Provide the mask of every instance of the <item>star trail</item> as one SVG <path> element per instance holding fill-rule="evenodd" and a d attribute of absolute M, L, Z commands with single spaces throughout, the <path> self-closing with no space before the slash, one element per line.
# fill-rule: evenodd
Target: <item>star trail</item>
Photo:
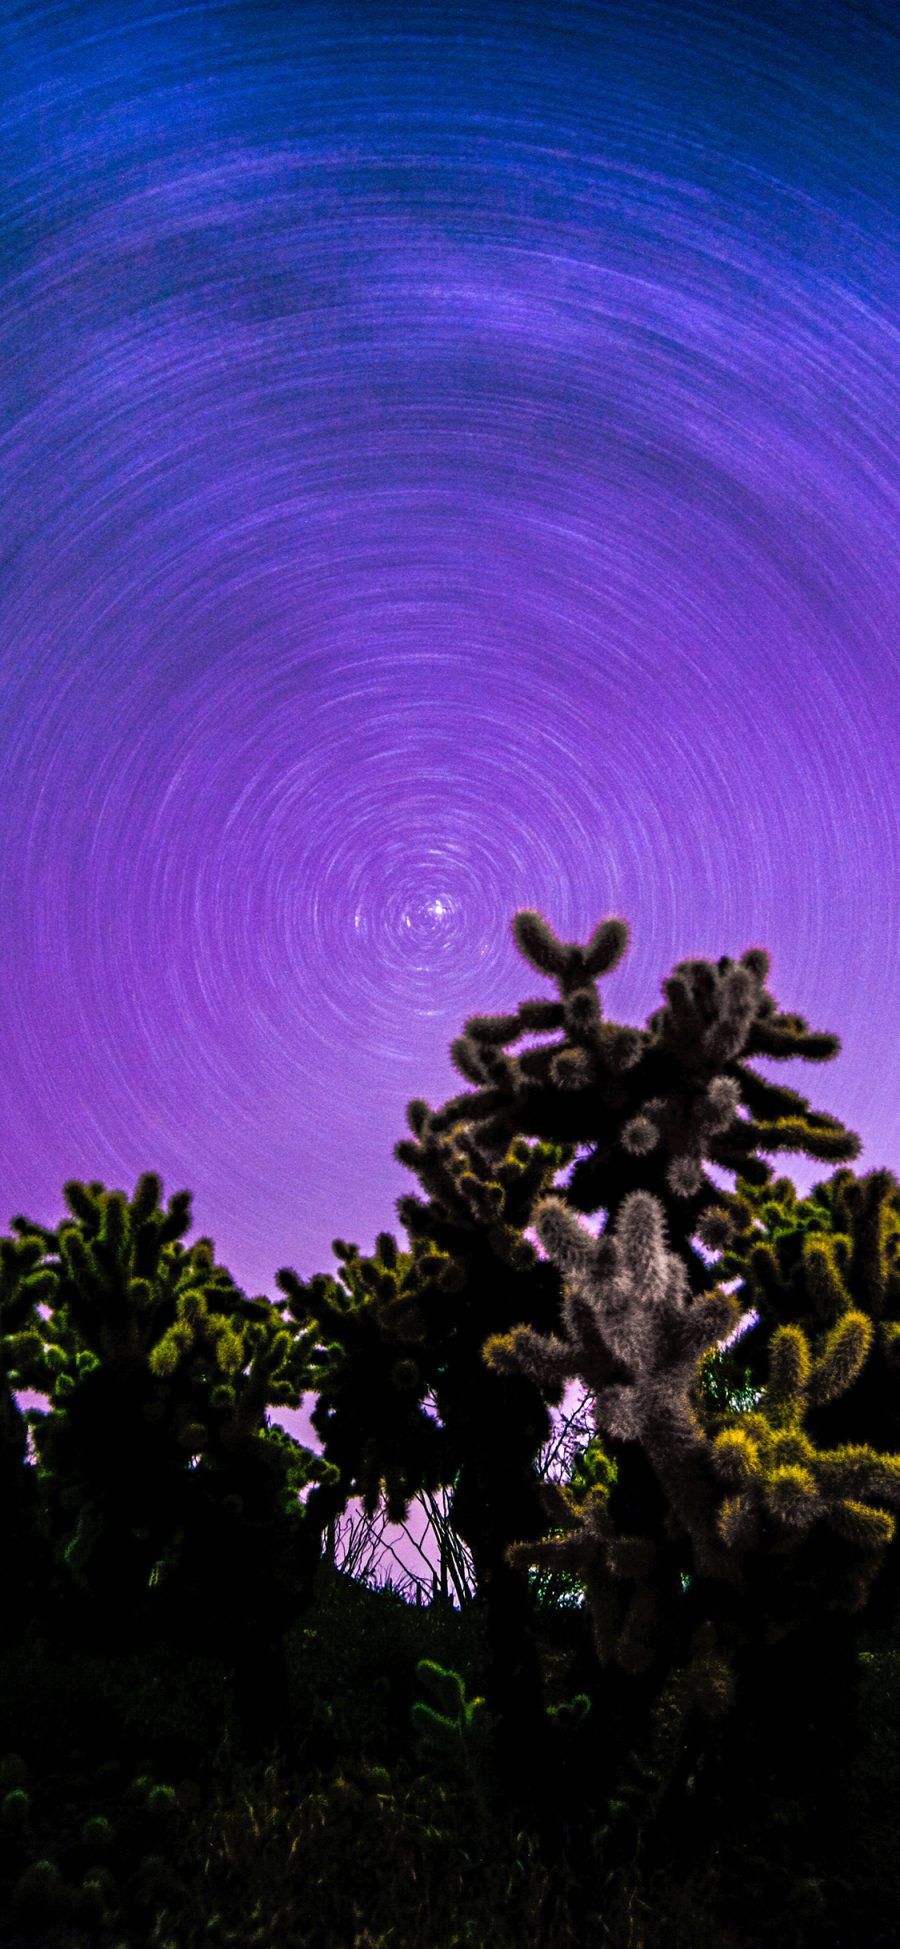
<path fill-rule="evenodd" d="M 900 1165 L 897 782 L 900 444 L 897 19 L 889 6 L 512 4 L 101 6 L 68 0 L 4 10 L 0 334 L 0 1214 L 58 1220 L 67 1176 L 131 1187 L 143 1168 L 194 1191 L 195 1224 L 252 1290 L 272 1291 L 275 1267 L 325 1268 L 335 1233 L 370 1247 L 408 1179 L 391 1154 L 411 1095 L 438 1101 L 457 1086 L 446 1049 L 468 1013 L 505 1008 L 537 989 L 509 937 L 513 911 L 534 905 L 570 937 L 617 912 L 632 925 L 630 955 L 603 990 L 611 1015 L 642 1023 L 675 959 L 769 947 L 778 1002 L 843 1037 L 843 1054 L 824 1072 L 778 1068 L 863 1136 L 862 1168 Z"/>

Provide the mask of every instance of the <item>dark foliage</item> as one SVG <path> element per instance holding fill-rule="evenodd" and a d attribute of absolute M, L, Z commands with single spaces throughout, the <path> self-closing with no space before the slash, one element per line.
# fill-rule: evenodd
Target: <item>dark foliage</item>
<path fill-rule="evenodd" d="M 468 1022 L 452 1053 L 469 1089 L 435 1111 L 417 1099 L 397 1154 L 419 1183 L 398 1205 L 407 1243 L 383 1231 L 371 1258 L 339 1240 L 337 1275 L 278 1274 L 279 1303 L 241 1293 L 205 1238 L 188 1247 L 189 1194 L 161 1203 L 160 1180 L 146 1173 L 131 1198 L 96 1183 L 67 1185 L 68 1215 L 54 1231 L 19 1218 L 0 1247 L 0 1549 L 8 1572 L 0 1621 L 0 1900 L 4 1944 L 79 1949 L 134 1942 L 422 1949 L 478 1944 L 683 1949 L 699 1940 L 757 1949 L 777 1912 L 798 1949 L 891 1941 L 900 1738 L 896 1666 L 900 1484 L 900 1187 L 890 1173 L 840 1170 L 803 1199 L 766 1159 L 791 1151 L 843 1166 L 860 1144 L 839 1122 L 758 1074 L 754 1058 L 834 1056 L 838 1042 L 777 1007 L 764 952 L 678 964 L 644 1030 L 606 1021 L 596 985 L 626 950 L 625 924 L 607 919 L 586 944 L 560 942 L 540 914 L 516 917 L 518 947 L 557 995 Z M 321 1536 L 354 1498 L 404 1518 L 415 1495 L 442 1489 L 475 1570 L 475 1601 L 459 1614 L 353 1584 L 322 1559 Z M 537 1461 L 567 1381 L 589 1389 L 596 1424 L 563 1483 L 541 1484 Z M 312 1394 L 321 1460 L 272 1424 L 271 1414 Z M 26 1387 L 48 1406 L 22 1412 Z"/>

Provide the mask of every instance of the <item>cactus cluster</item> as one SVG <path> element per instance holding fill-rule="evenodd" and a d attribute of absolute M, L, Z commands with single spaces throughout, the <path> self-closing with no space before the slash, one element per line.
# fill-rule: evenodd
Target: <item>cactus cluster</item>
<path fill-rule="evenodd" d="M 540 1326 L 551 1327 L 559 1315 L 559 1276 L 525 1237 L 535 1201 L 572 1157 L 562 1146 L 514 1140 L 500 1153 L 483 1148 L 479 1132 L 461 1124 L 435 1127 L 427 1104 L 414 1102 L 408 1112 L 411 1136 L 397 1145 L 397 1156 L 418 1178 L 421 1195 L 404 1195 L 397 1208 L 411 1240 L 405 1253 L 384 1233 L 372 1259 L 337 1241 L 341 1272 L 304 1283 L 286 1269 L 277 1276 L 293 1316 L 314 1339 L 319 1401 L 312 1418 L 339 1483 L 309 1498 L 321 1513 L 359 1493 L 370 1507 L 384 1493 L 389 1515 L 404 1519 L 412 1495 L 442 1485 L 451 1491 L 450 1521 L 470 1552 L 485 1629 L 484 1685 L 490 1711 L 514 1737 L 507 1761 L 507 1778 L 524 1780 L 542 1740 L 543 1718 L 526 1574 L 506 1563 L 506 1545 L 541 1519 L 535 1461 L 551 1427 L 546 1406 L 533 1382 L 491 1374 L 480 1357 L 486 1335 L 509 1327 L 524 1312 Z"/>
<path fill-rule="evenodd" d="M 769 956 L 753 947 L 738 960 L 681 961 L 663 984 L 664 1003 L 640 1029 L 606 1020 L 597 983 L 617 966 L 627 947 L 628 929 L 619 918 L 602 922 L 585 946 L 559 941 L 541 914 L 525 909 L 514 920 L 514 938 L 526 961 L 557 986 L 559 999 L 527 1001 L 505 1016 L 472 1018 L 451 1050 L 457 1069 L 474 1088 L 453 1098 L 429 1119 L 432 1130 L 461 1121 L 477 1129 L 482 1145 L 504 1147 L 522 1135 L 577 1147 L 580 1153 L 567 1188 L 567 1201 L 581 1212 L 614 1212 L 633 1189 L 652 1190 L 663 1202 L 673 1246 L 682 1256 L 695 1292 L 706 1286 L 706 1263 L 693 1246 L 699 1222 L 718 1194 L 706 1165 L 737 1172 L 749 1183 L 765 1186 L 773 1175 L 766 1157 L 790 1150 L 839 1164 L 857 1156 L 860 1142 L 836 1117 L 811 1110 L 806 1098 L 763 1077 L 752 1067 L 753 1057 L 829 1061 L 841 1048 L 838 1037 L 810 1030 L 803 1017 L 782 1012 L 768 988 Z M 530 1045 L 515 1054 L 514 1045 L 526 1037 Z"/>
<path fill-rule="evenodd" d="M 488 1342 L 484 1358 L 498 1371 L 521 1370 L 549 1388 L 577 1375 L 592 1391 L 598 1433 L 618 1464 L 614 1488 L 603 1481 L 580 1502 L 566 1485 L 546 1485 L 546 1508 L 559 1533 L 513 1546 L 514 1559 L 577 1570 L 586 1580 L 600 1660 L 639 1674 L 684 1647 L 687 1621 L 692 1625 L 690 1665 L 699 1701 L 716 1710 L 730 1698 L 734 1657 L 751 1632 L 772 1642 L 829 1609 L 861 1609 L 895 1532 L 894 1510 L 900 1505 L 900 1456 L 852 1441 L 825 1447 L 810 1427 L 811 1413 L 849 1396 L 864 1370 L 874 1340 L 871 1318 L 848 1301 L 838 1319 L 815 1336 L 795 1322 L 777 1327 L 768 1339 L 768 1372 L 753 1410 L 710 1410 L 701 1387 L 703 1363 L 737 1325 L 740 1300 L 719 1290 L 691 1301 L 684 1267 L 666 1245 L 662 1207 L 649 1193 L 632 1193 L 611 1232 L 595 1239 L 559 1200 L 547 1199 L 537 1212 L 537 1233 L 566 1278 L 562 1334 L 542 1337 L 524 1325 Z M 635 1462 L 648 1463 L 662 1499 L 645 1500 L 643 1528 L 630 1529 L 629 1488 Z M 685 1581 L 694 1584 L 693 1602 L 684 1604 Z"/>
<path fill-rule="evenodd" d="M 317 1397 L 311 1418 L 328 1460 L 330 1475 L 310 1493 L 309 1508 L 323 1524 L 344 1508 L 351 1496 L 359 1496 L 370 1516 L 384 1495 L 391 1520 L 404 1521 L 412 1498 L 422 1490 L 434 1490 L 441 1478 L 441 1433 L 424 1403 L 434 1383 L 434 1341 L 426 1332 L 426 1317 L 441 1306 L 458 1275 L 447 1254 L 399 1250 L 392 1233 L 382 1232 L 370 1257 L 340 1239 L 333 1244 L 340 1272 L 304 1281 L 289 1267 L 276 1274 L 290 1317 L 307 1338 L 310 1384 Z"/>
<path fill-rule="evenodd" d="M 664 1000 L 642 1030 L 607 1020 L 597 984 L 619 964 L 629 936 L 622 920 L 605 920 L 585 944 L 561 942 L 541 915 L 525 910 L 514 919 L 514 939 L 529 965 L 556 985 L 557 997 L 469 1019 L 450 1053 L 469 1088 L 436 1109 L 417 1098 L 396 1157 L 417 1175 L 420 1191 L 397 1202 L 411 1249 L 365 1262 L 347 1248 L 339 1281 L 316 1280 L 302 1292 L 282 1275 L 296 1319 L 319 1335 L 324 1354 L 319 1429 L 345 1484 L 372 1496 L 384 1486 L 397 1513 L 427 1474 L 453 1484 L 452 1521 L 471 1549 L 494 1652 L 483 1681 L 500 1730 L 517 1714 L 537 1750 L 532 1624 L 521 1575 L 527 1565 L 579 1573 L 588 1595 L 600 1668 L 623 1673 L 646 1698 L 682 1673 L 687 1696 L 713 1716 L 728 1704 L 745 1653 L 799 1628 L 819 1611 L 864 1605 L 892 1539 L 897 1476 L 887 1419 L 863 1413 L 860 1433 L 833 1421 L 871 1382 L 876 1313 L 881 1360 L 891 1366 L 895 1307 L 873 1289 L 893 1260 L 895 1219 L 871 1219 L 872 1196 L 846 1170 L 836 1179 L 838 1205 L 808 1219 L 798 1259 L 797 1212 L 767 1159 L 791 1151 L 841 1165 L 858 1154 L 860 1140 L 837 1119 L 757 1072 L 754 1058 L 830 1060 L 840 1042 L 781 1009 L 768 988 L 769 956 L 753 947 L 738 960 L 681 961 L 663 986 Z M 576 1481 L 538 1486 L 535 1463 L 549 1408 L 577 1377 L 593 1394 L 597 1434 Z M 528 1698 L 496 1680 L 504 1660 L 531 1674 Z M 856 1245 L 839 1230 L 858 1206 Z M 728 1352 L 753 1307 L 758 1325 Z M 735 1174 L 735 1192 L 721 1190 L 723 1173 Z M 426 1400 L 438 1425 L 423 1429 Z M 599 1212 L 598 1232 L 578 1219 Z"/>
<path fill-rule="evenodd" d="M 843 1123 L 757 1072 L 755 1059 L 830 1060 L 840 1043 L 777 1006 L 765 952 L 678 963 L 643 1029 L 607 1020 L 597 984 L 619 964 L 629 936 L 622 920 L 605 919 L 585 944 L 559 941 L 542 915 L 523 910 L 513 922 L 518 949 L 557 994 L 468 1020 L 451 1053 L 467 1088 L 436 1108 L 416 1098 L 395 1155 L 418 1183 L 396 1206 L 406 1242 L 383 1230 L 371 1254 L 335 1240 L 336 1271 L 306 1279 L 284 1267 L 276 1303 L 241 1292 L 205 1237 L 188 1246 L 190 1194 L 163 1200 L 159 1178 L 147 1172 L 132 1194 L 74 1180 L 65 1187 L 68 1214 L 54 1230 L 19 1217 L 0 1246 L 0 1462 L 4 1559 L 13 1571 L 1 1627 L 16 1634 L 37 1614 L 86 1639 L 204 1645 L 239 1669 L 244 1724 L 266 1717 L 256 1678 L 278 1667 L 280 1634 L 310 1599 L 323 1531 L 355 1496 L 400 1522 L 419 1493 L 450 1492 L 450 1521 L 471 1554 L 484 1640 L 474 1674 L 421 1666 L 436 1703 L 415 1708 L 418 1729 L 457 1748 L 477 1787 L 548 1813 L 552 1758 L 568 1757 L 589 1797 L 604 1744 L 639 1773 L 637 1728 L 657 1727 L 645 1746 L 657 1795 L 689 1720 L 722 1727 L 750 1669 L 765 1679 L 779 1646 L 824 1643 L 828 1621 L 895 1616 L 900 1595 L 900 1186 L 890 1173 L 839 1170 L 803 1199 L 768 1159 L 791 1151 L 844 1167 L 861 1148 Z M 577 1575 L 588 1598 L 591 1667 L 566 1670 L 570 1702 L 547 1712 L 528 1568 Z M 566 1483 L 541 1483 L 537 1458 L 570 1381 L 590 1391 L 595 1431 Z M 320 1459 L 271 1423 L 270 1410 L 296 1407 L 312 1392 Z M 23 1870 L 38 1904 L 53 1906 L 54 1866 L 41 1857 Z M 11 1779 L 3 1810 L 11 1831 L 29 1821 L 26 1787 Z M 26 1388 L 47 1397 L 47 1411 L 19 1405 Z M 104 1834 L 95 1821 L 83 1844 L 102 1854 Z"/>
<path fill-rule="evenodd" d="M 313 1455 L 267 1421 L 269 1406 L 298 1406 L 307 1383 L 305 1343 L 266 1299 L 245 1296 L 216 1258 L 208 1237 L 186 1246 L 191 1196 L 179 1192 L 163 1208 L 158 1176 L 142 1175 L 131 1198 L 98 1182 L 66 1184 L 67 1217 L 53 1230 L 18 1217 L 2 1250 L 5 1285 L 3 1360 L 8 1390 L 33 1389 L 48 1397 L 49 1409 L 27 1413 L 36 1457 L 31 1486 L 37 1525 L 53 1557 L 58 1590 L 90 1627 L 126 1635 L 178 1628 L 221 1639 L 256 1612 L 274 1615 L 311 1569 L 313 1559 L 299 1494 L 321 1471 Z"/>

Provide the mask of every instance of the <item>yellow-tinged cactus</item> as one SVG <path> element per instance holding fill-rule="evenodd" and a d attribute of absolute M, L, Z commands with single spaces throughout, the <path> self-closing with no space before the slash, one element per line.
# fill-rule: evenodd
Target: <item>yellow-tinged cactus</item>
<path fill-rule="evenodd" d="M 724 1429 L 714 1437 L 714 1447 L 722 1475 L 727 1480 L 736 1483 L 761 1479 L 763 1471 L 759 1441 L 753 1439 L 747 1428 L 736 1425 Z"/>
<path fill-rule="evenodd" d="M 214 1316 L 208 1323 L 208 1342 L 214 1349 L 217 1366 L 224 1375 L 233 1376 L 240 1372 L 246 1358 L 246 1350 L 241 1338 L 228 1321 L 219 1316 Z"/>
<path fill-rule="evenodd" d="M 836 1531 L 862 1553 L 881 1553 L 894 1538 L 896 1527 L 895 1517 L 889 1512 L 848 1498 L 835 1503 L 829 1511 L 829 1520 Z"/>
<path fill-rule="evenodd" d="M 779 1323 L 768 1333 L 768 1374 L 751 1407 L 702 1407 L 702 1377 L 728 1323 L 715 1295 L 686 1304 L 682 1277 L 665 1241 L 661 1208 L 646 1194 L 632 1194 L 614 1223 L 596 1239 L 556 1199 L 546 1199 L 535 1217 L 542 1242 L 565 1276 L 562 1335 L 538 1335 L 530 1328 L 515 1328 L 487 1344 L 486 1357 L 499 1370 L 529 1372 L 545 1386 L 576 1373 L 592 1387 L 597 1425 L 617 1457 L 639 1447 L 663 1490 L 665 1543 L 617 1536 L 615 1493 L 596 1520 L 569 1505 L 564 1533 L 515 1550 L 516 1559 L 579 1569 L 585 1581 L 599 1657 L 636 1676 L 664 1656 L 663 1635 L 678 1636 L 671 1581 L 675 1538 L 681 1537 L 682 1560 L 716 1609 L 716 1582 L 746 1596 L 732 1615 L 731 1634 L 773 1644 L 808 1614 L 808 1578 L 815 1577 L 823 1608 L 848 1609 L 862 1603 L 894 1534 L 893 1508 L 900 1507 L 900 1457 L 857 1443 L 835 1448 L 816 1439 L 809 1418 L 818 1406 L 843 1399 L 865 1370 L 874 1340 L 873 1319 L 858 1307 L 848 1306 L 817 1333 L 813 1321 Z M 771 1209 L 779 1243 L 751 1246 L 755 1278 L 785 1299 L 802 1252 L 788 1258 L 801 1206 L 786 1196 Z M 733 1662 L 725 1650 L 705 1666 L 709 1709 L 723 1708 L 731 1693 Z M 830 1532 L 836 1549 L 831 1575 L 820 1545 Z M 843 1248 L 827 1261 L 839 1274 L 851 1255 Z M 823 1261 L 813 1253 L 803 1262 L 820 1270 Z"/>
<path fill-rule="evenodd" d="M 787 1408 L 792 1407 L 803 1394 L 808 1384 L 812 1368 L 812 1361 L 808 1340 L 802 1330 L 795 1326 L 784 1326 L 773 1334 L 770 1346 L 769 1400 Z"/>
<path fill-rule="evenodd" d="M 807 1529 L 821 1512 L 821 1501 L 814 1475 L 809 1469 L 792 1465 L 774 1467 L 768 1475 L 762 1491 L 766 1509 L 781 1523 L 792 1528 Z"/>
<path fill-rule="evenodd" d="M 149 1354 L 148 1363 L 151 1373 L 158 1378 L 170 1378 L 174 1375 L 183 1356 L 192 1343 L 192 1335 L 189 1327 L 186 1323 L 178 1322 L 169 1328 Z"/>
<path fill-rule="evenodd" d="M 825 1234 L 815 1233 L 803 1239 L 803 1264 L 810 1291 L 821 1308 L 823 1316 L 835 1317 L 851 1307 L 852 1301 L 839 1264 L 837 1240 Z"/>
<path fill-rule="evenodd" d="M 858 1309 L 846 1310 L 827 1336 L 822 1350 L 815 1359 L 808 1385 L 810 1403 L 821 1405 L 845 1393 L 859 1375 L 870 1351 L 875 1333 L 873 1320 Z"/>

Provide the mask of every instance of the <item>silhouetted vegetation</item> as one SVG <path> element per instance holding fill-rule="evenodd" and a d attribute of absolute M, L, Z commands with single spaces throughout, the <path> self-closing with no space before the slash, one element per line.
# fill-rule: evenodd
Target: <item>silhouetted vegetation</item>
<path fill-rule="evenodd" d="M 859 1138 L 755 1067 L 761 1059 L 830 1060 L 839 1042 L 778 1008 L 763 951 L 676 966 L 645 1029 L 606 1020 L 598 985 L 626 950 L 625 924 L 608 919 L 585 945 L 559 942 L 541 915 L 517 915 L 518 948 L 556 994 L 467 1024 L 452 1053 L 468 1088 L 437 1109 L 415 1100 L 397 1154 L 418 1181 L 370 1256 L 336 1240 L 337 1269 L 308 1279 L 280 1270 L 278 1302 L 242 1293 L 206 1238 L 187 1246 L 191 1200 L 145 1173 L 130 1196 L 96 1182 L 65 1186 L 67 1214 L 54 1231 L 19 1216 L 0 1245 L 2 1538 L 6 1574 L 0 1622 L 0 1793 L 4 1943 L 297 1945 L 299 1949 L 588 1944 L 673 1949 L 707 1939 L 738 1949 L 779 1938 L 801 1946 L 890 1942 L 900 1878 L 893 1838 L 900 1783 L 900 1652 L 897 1637 L 900 1465 L 900 1184 L 887 1170 L 854 1176 Z M 407 1522 L 418 1501 L 442 1545 L 424 1604 L 374 1582 L 379 1521 Z M 782 1152 L 839 1167 L 805 1198 L 768 1161 Z M 321 1455 L 284 1432 L 273 1416 L 307 1402 Z M 553 1421 L 574 1382 L 584 1409 L 548 1467 Z"/>

